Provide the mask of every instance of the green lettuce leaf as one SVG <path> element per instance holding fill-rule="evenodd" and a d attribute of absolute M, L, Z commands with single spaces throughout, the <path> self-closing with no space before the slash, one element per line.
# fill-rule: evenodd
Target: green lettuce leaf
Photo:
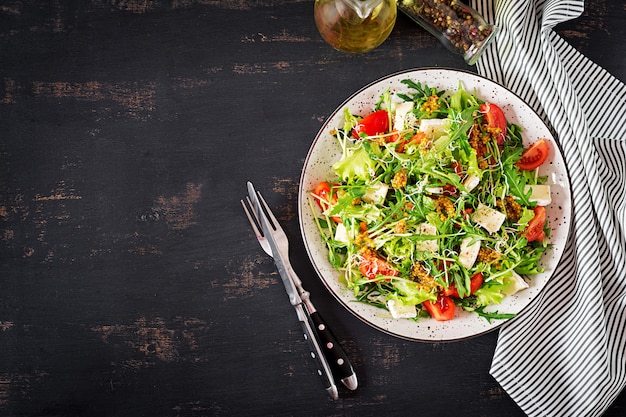
<path fill-rule="evenodd" d="M 356 179 L 366 180 L 371 177 L 376 167 L 376 162 L 371 158 L 366 150 L 362 147 L 358 147 L 345 157 L 333 165 L 333 169 L 340 178 L 345 181 L 350 181 Z"/>

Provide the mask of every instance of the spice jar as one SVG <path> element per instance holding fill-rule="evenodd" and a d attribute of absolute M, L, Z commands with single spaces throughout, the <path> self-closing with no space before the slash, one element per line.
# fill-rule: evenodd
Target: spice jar
<path fill-rule="evenodd" d="M 473 65 L 497 32 L 497 27 L 487 23 L 479 13 L 468 5 L 456 0 L 398 0 L 398 9 L 441 41 L 448 49 L 461 54 L 469 65 Z"/>

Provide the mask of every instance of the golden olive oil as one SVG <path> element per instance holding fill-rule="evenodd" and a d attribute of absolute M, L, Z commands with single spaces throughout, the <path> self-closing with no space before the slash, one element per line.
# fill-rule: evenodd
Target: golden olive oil
<path fill-rule="evenodd" d="M 315 0 L 314 13 L 316 25 L 322 37 L 332 46 L 338 50 L 349 53 L 360 53 L 369 51 L 377 47 L 385 41 L 393 29 L 396 20 L 397 12 L 396 0 L 381 0 L 371 11 L 367 16 L 361 17 L 356 9 L 343 0 Z"/>

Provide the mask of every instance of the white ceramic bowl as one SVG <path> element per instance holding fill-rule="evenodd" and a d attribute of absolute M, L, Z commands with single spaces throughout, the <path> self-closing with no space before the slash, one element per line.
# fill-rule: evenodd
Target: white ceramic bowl
<path fill-rule="evenodd" d="M 552 191 L 552 203 L 547 209 L 547 216 L 551 230 L 550 239 L 552 246 L 543 256 L 541 262 L 544 272 L 533 276 L 528 289 L 508 297 L 500 304 L 491 309 L 503 313 L 518 314 L 531 303 L 545 286 L 558 264 L 564 249 L 570 227 L 571 198 L 568 176 L 564 160 L 554 137 L 536 112 L 512 92 L 495 82 L 473 73 L 450 69 L 429 68 L 403 71 L 382 78 L 366 86 L 352 95 L 337 108 L 321 128 L 312 144 L 305 162 L 301 178 L 298 205 L 301 231 L 311 262 L 327 288 L 346 308 L 366 323 L 382 331 L 402 338 L 426 341 L 447 341 L 463 339 L 481 334 L 499 327 L 505 321 L 496 319 L 490 323 L 476 314 L 463 311 L 459 307 L 453 320 L 442 322 L 429 318 L 421 319 L 417 322 L 405 319 L 396 320 L 389 317 L 388 312 L 356 301 L 353 294 L 339 280 L 340 273 L 333 268 L 327 258 L 327 250 L 319 234 L 308 200 L 308 193 L 321 181 L 332 177 L 331 165 L 341 157 L 340 149 L 330 131 L 343 125 L 343 109 L 347 107 L 355 114 L 364 115 L 370 113 L 380 96 L 387 88 L 393 93 L 409 92 L 408 88 L 400 80 L 410 79 L 441 90 L 456 91 L 460 81 L 465 90 L 487 101 L 496 103 L 502 108 L 509 122 L 520 125 L 525 146 L 542 137 L 547 138 L 551 146 L 548 160 L 540 168 L 540 175 L 546 175 Z"/>

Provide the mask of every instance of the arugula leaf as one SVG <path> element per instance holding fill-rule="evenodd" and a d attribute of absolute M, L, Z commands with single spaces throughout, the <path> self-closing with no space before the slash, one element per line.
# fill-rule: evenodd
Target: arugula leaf
<path fill-rule="evenodd" d="M 419 119 L 444 118 L 448 115 L 448 106 L 442 98 L 441 98 L 446 91 L 439 91 L 435 88 L 429 87 L 427 85 L 408 79 L 400 81 L 411 89 L 416 91 L 413 93 L 400 93 L 396 96 L 406 101 L 411 101 L 415 103 L 413 113 Z M 436 97 L 438 103 L 439 109 L 435 111 L 432 110 L 428 111 L 422 111 L 422 105 L 433 98 L 431 97 Z"/>
<path fill-rule="evenodd" d="M 478 314 L 479 316 L 485 318 L 490 324 L 494 320 L 505 320 L 510 319 L 515 317 L 517 315 L 510 313 L 499 313 L 498 311 L 492 312 L 484 312 L 485 307 L 482 306 L 475 309 L 474 312 Z"/>
<path fill-rule="evenodd" d="M 438 92 L 435 88 L 431 88 L 426 85 L 424 85 L 420 82 L 416 82 L 410 79 L 401 80 L 401 83 L 405 84 L 411 89 L 417 91 L 413 94 L 398 94 L 398 97 L 406 101 L 412 101 L 417 102 L 421 100 L 427 100 L 430 96 L 435 95 L 441 96 L 444 92 Z"/>
<path fill-rule="evenodd" d="M 539 266 L 539 261 L 546 250 L 546 247 L 539 246 L 530 250 L 522 252 L 519 263 L 514 269 L 518 274 L 523 275 L 532 275 L 540 273 L 545 270 Z"/>
<path fill-rule="evenodd" d="M 515 151 L 506 153 L 502 155 L 502 161 L 503 171 L 508 189 L 509 193 L 516 197 L 522 205 L 529 206 L 534 206 L 529 200 L 532 191 L 525 192 L 526 178 L 522 175 L 520 171 L 514 164 L 518 154 L 521 155 L 522 149 L 518 149 Z"/>
<path fill-rule="evenodd" d="M 480 317 L 484 318 L 491 324 L 493 320 L 507 320 L 516 317 L 516 314 L 510 313 L 499 313 L 497 310 L 492 312 L 484 311 L 487 306 L 481 305 L 476 305 L 472 297 L 468 298 L 456 300 L 456 303 L 462 307 L 465 311 L 476 313 Z"/>
<path fill-rule="evenodd" d="M 386 89 L 381 95 L 379 99 L 376 103 L 375 106 L 375 110 L 386 110 L 390 113 L 392 109 L 392 104 L 391 95 L 389 89 Z"/>

